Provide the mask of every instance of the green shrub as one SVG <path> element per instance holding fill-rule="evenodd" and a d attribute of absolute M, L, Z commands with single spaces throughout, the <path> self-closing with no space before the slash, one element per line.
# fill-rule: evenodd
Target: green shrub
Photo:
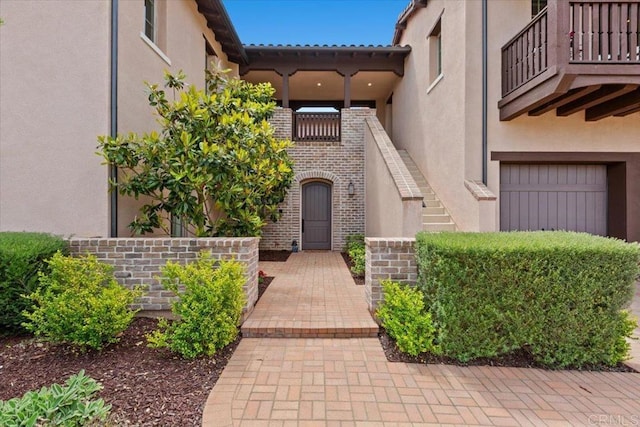
<path fill-rule="evenodd" d="M 79 373 L 69 378 L 64 385 L 54 384 L 50 388 L 44 387 L 38 391 L 27 392 L 24 396 L 6 401 L 0 401 L 0 425 L 7 427 L 20 426 L 83 426 L 99 421 L 103 421 L 109 413 L 111 406 L 106 404 L 102 399 L 93 399 L 94 394 L 103 388 L 100 384 L 80 371 Z"/>
<path fill-rule="evenodd" d="M 348 255 L 354 264 L 351 268 L 352 273 L 360 276 L 364 275 L 365 271 L 365 250 L 364 235 L 360 234 L 353 235 L 347 236 L 345 249 L 346 249 Z"/>
<path fill-rule="evenodd" d="M 45 261 L 59 251 L 67 252 L 67 243 L 59 237 L 41 233 L 1 232 L 0 237 L 0 331 L 12 332 L 14 333 L 24 331 L 21 324 L 26 320 L 22 314 L 30 305 L 29 301 L 22 296 L 34 292 L 38 286 L 38 272 L 48 270 Z"/>
<path fill-rule="evenodd" d="M 579 367 L 591 364 L 616 364 L 627 356 L 628 346 L 624 339 L 633 329 L 634 323 L 622 309 L 631 301 L 640 258 L 640 245 L 580 233 L 560 232 L 517 232 L 513 233 L 419 233 L 417 239 L 417 256 L 420 286 L 438 333 L 438 341 L 443 354 L 464 361 L 479 357 L 491 357 L 522 348 L 528 350 L 538 362 L 551 367 Z"/>
<path fill-rule="evenodd" d="M 76 258 L 64 256 L 57 252 L 48 262 L 51 271 L 49 275 L 39 274 L 41 287 L 27 297 L 33 302 L 33 312 L 24 314 L 29 320 L 23 324 L 27 329 L 52 342 L 73 344 L 83 348 L 89 347 L 100 350 L 105 344 L 116 342 L 119 334 L 129 326 L 136 312 L 128 308 L 142 292 L 127 289 L 118 284 L 113 275 L 113 267 L 99 262 L 96 257 L 91 255 Z"/>
<path fill-rule="evenodd" d="M 438 352 L 434 342 L 435 329 L 432 323 L 431 316 L 425 309 L 422 292 L 409 286 L 385 280 L 382 284 L 384 300 L 380 305 L 376 313 L 387 333 L 394 338 L 399 349 L 404 352 L 414 356 L 424 352 Z"/>
<path fill-rule="evenodd" d="M 235 261 L 223 261 L 218 264 L 209 254 L 202 252 L 197 261 L 183 266 L 169 261 L 162 270 L 163 275 L 162 280 L 163 286 L 177 294 L 179 298 L 172 305 L 172 312 L 179 318 L 171 323 L 161 318 L 159 329 L 147 337 L 151 347 L 166 347 L 186 358 L 193 358 L 203 355 L 210 356 L 233 341 L 238 336 L 238 326 L 246 299 L 243 289 L 245 281 L 243 266 Z"/>

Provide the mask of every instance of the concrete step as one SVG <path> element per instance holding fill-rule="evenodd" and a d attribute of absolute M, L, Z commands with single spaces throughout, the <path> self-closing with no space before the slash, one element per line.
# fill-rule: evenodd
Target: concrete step
<path fill-rule="evenodd" d="M 423 210 L 423 216 L 426 215 L 445 215 L 446 213 L 444 207 L 440 206 L 436 206 L 438 207 L 424 207 Z"/>
<path fill-rule="evenodd" d="M 400 156 L 417 185 L 423 196 L 423 214 L 422 221 L 424 230 L 436 232 L 441 231 L 456 231 L 456 226 L 440 201 L 429 185 L 427 181 L 409 154 L 406 150 L 397 150 Z"/>
<path fill-rule="evenodd" d="M 423 223 L 447 223 L 451 222 L 450 216 L 447 214 L 430 214 L 428 215 L 423 215 Z"/>
<path fill-rule="evenodd" d="M 423 226 L 423 230 L 429 232 L 455 231 L 456 231 L 456 226 L 453 222 L 449 222 L 447 223 L 424 223 Z"/>
<path fill-rule="evenodd" d="M 439 200 L 431 200 L 425 199 L 424 202 L 424 208 L 437 207 L 442 207 L 442 205 Z"/>

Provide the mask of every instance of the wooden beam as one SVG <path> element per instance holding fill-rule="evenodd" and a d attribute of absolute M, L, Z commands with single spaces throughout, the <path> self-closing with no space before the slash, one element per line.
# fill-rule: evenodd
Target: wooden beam
<path fill-rule="evenodd" d="M 601 88 L 601 84 L 582 88 L 574 89 L 565 94 L 560 96 L 549 102 L 543 105 L 528 112 L 528 116 L 539 116 L 547 112 L 562 106 L 566 104 L 589 94 Z"/>
<path fill-rule="evenodd" d="M 636 108 L 640 106 L 640 88 L 633 91 L 593 107 L 587 109 L 585 115 L 585 121 L 596 121 L 609 116 L 626 112 L 627 110 Z"/>
<path fill-rule="evenodd" d="M 558 116 L 567 116 L 592 107 L 623 95 L 636 89 L 637 85 L 607 85 L 587 95 L 556 109 Z"/>
<path fill-rule="evenodd" d="M 628 110 L 615 114 L 615 117 L 622 117 L 638 112 L 640 112 L 640 104 L 637 105 L 637 106 L 629 108 Z"/>

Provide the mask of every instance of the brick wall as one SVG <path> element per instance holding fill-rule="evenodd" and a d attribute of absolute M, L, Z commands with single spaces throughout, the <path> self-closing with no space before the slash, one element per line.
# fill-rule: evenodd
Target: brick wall
<path fill-rule="evenodd" d="M 366 109 L 342 109 L 341 114 L 341 142 L 300 142 L 288 151 L 294 162 L 295 179 L 285 201 L 280 205 L 284 216 L 276 223 L 270 223 L 264 228 L 260 245 L 261 249 L 283 249 L 290 250 L 292 239 L 301 243 L 301 202 L 301 187 L 306 181 L 323 180 L 332 183 L 332 250 L 343 250 L 345 236 L 364 232 L 364 119 L 375 114 L 375 110 Z M 278 108 L 270 121 L 276 129 L 276 137 L 290 140 L 292 128 L 292 109 Z M 355 195 L 348 195 L 349 182 L 354 183 Z"/>
<path fill-rule="evenodd" d="M 417 280 L 417 265 L 415 257 L 415 238 L 365 238 L 366 251 L 365 293 L 370 312 L 374 312 L 382 298 L 382 292 L 380 284 L 383 280 L 388 279 L 398 282 L 404 283 L 415 284 Z"/>
<path fill-rule="evenodd" d="M 183 263 L 194 260 L 201 251 L 210 252 L 215 259 L 234 259 L 245 265 L 246 282 L 244 288 L 248 298 L 245 314 L 249 314 L 258 298 L 258 238 L 124 238 L 86 239 L 74 238 L 69 240 L 71 255 L 88 254 L 96 255 L 99 260 L 114 266 L 116 279 L 125 286 L 130 288 L 137 285 L 148 285 L 146 293 L 134 307 L 147 311 L 162 311 L 170 309 L 170 303 L 174 298 L 174 294 L 163 289 L 156 278 L 160 273 L 160 269 L 169 260 Z"/>

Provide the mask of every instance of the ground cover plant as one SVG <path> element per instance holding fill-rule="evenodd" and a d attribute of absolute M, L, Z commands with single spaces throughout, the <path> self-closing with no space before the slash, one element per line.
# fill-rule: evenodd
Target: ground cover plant
<path fill-rule="evenodd" d="M 66 343 L 74 345 L 85 351 L 88 348 L 99 349 L 118 340 L 118 335 L 128 327 L 136 312 L 128 307 L 142 294 L 123 287 L 115 279 L 112 266 L 99 262 L 95 256 L 70 257 L 57 252 L 48 262 L 50 273 L 39 273 L 40 287 L 26 297 L 33 305 L 30 311 L 25 311 L 26 320 L 24 327 L 38 336 L 55 343 Z"/>
<path fill-rule="evenodd" d="M 418 287 L 424 294 L 427 310 L 431 313 L 436 331 L 436 342 L 443 355 L 464 362 L 475 359 L 499 356 L 518 351 L 526 351 L 536 363 L 549 367 L 579 367 L 602 364 L 612 366 L 625 359 L 629 348 L 625 339 L 635 329 L 635 322 L 625 310 L 632 297 L 634 282 L 639 273 L 640 250 L 639 245 L 580 233 L 557 232 L 513 233 L 419 233 L 416 244 L 419 273 Z"/>
<path fill-rule="evenodd" d="M 7 427 L 50 425 L 59 425 L 71 427 L 75 426 L 96 425 L 100 422 L 106 420 L 110 410 L 110 405 L 106 405 L 103 399 L 95 398 L 95 394 L 102 389 L 101 385 L 93 379 L 85 375 L 82 369 L 78 374 L 71 376 L 63 385 L 54 384 L 49 387 L 43 387 L 39 390 L 26 392 L 23 397 L 18 397 L 5 401 L 0 400 L 0 425 Z"/>
<path fill-rule="evenodd" d="M 38 273 L 48 271 L 48 265 L 45 261 L 51 257 L 58 251 L 67 252 L 67 244 L 62 238 L 42 233 L 6 232 L 0 232 L 0 335 L 7 333 L 24 333 L 23 323 L 26 319 L 23 314 L 31 305 L 29 300 L 24 297 L 37 289 L 39 285 Z"/>
<path fill-rule="evenodd" d="M 191 84 L 186 89 L 182 72 L 175 75 L 166 74 L 165 90 L 154 84 L 148 84 L 150 106 L 156 111 L 162 130 L 140 136 L 133 134 L 99 138 L 99 151 L 108 164 L 117 167 L 120 173 L 118 182 L 111 182 L 112 190 L 131 197 L 145 196 L 146 201 L 130 227 L 134 233 L 147 233 L 159 228 L 169 233 L 170 223 L 166 218 L 171 217 L 180 221 L 186 230 L 196 236 L 258 236 L 267 219 L 275 221 L 281 216 L 277 206 L 283 201 L 293 178 L 292 161 L 287 152 L 292 143 L 274 138 L 274 130 L 268 121 L 276 106 L 273 100 L 274 89 L 268 84 L 253 84 L 227 75 L 223 70 L 207 71 L 206 89 L 198 90 Z"/>

